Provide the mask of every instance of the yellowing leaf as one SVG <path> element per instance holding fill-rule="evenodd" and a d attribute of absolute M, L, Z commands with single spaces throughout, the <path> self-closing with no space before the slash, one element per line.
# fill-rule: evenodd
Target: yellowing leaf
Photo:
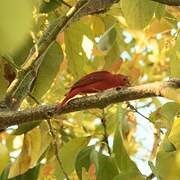
<path fill-rule="evenodd" d="M 135 0 L 121 0 L 121 8 L 127 23 L 129 26 L 130 27 L 134 29 L 141 29 L 147 26 L 151 20 L 153 16 L 155 11 L 156 3 L 152 2 L 153 1 Z"/>
<path fill-rule="evenodd" d="M 104 30 L 105 32 L 105 27 L 104 23 L 100 17 L 96 16 L 95 16 L 93 17 L 92 18 L 92 27 L 91 27 L 94 33 L 94 36 L 101 36 L 99 35 L 103 34 Z"/>
<path fill-rule="evenodd" d="M 9 153 L 7 147 L 3 144 L 0 143 L 0 176 L 2 172 L 7 165 L 9 160 Z"/>
<path fill-rule="evenodd" d="M 173 123 L 173 125 L 170 133 L 168 137 L 169 140 L 173 143 L 176 148 L 176 149 L 180 149 L 180 139 L 179 141 L 180 137 L 180 118 L 177 118 Z"/>
<path fill-rule="evenodd" d="M 19 156 L 16 160 L 12 165 L 10 169 L 9 176 L 9 178 L 25 173 L 29 168 L 34 167 L 42 154 L 49 144 L 50 143 L 50 139 L 48 138 L 47 134 L 43 132 L 43 134 L 39 128 L 34 128 L 34 129 L 26 134 L 25 135 L 22 150 Z"/>
<path fill-rule="evenodd" d="M 179 89 L 169 88 L 165 88 L 161 90 L 163 91 L 162 92 L 163 96 L 169 99 L 176 101 L 178 103 L 180 103 L 180 90 Z"/>
<path fill-rule="evenodd" d="M 146 34 L 151 37 L 151 36 L 155 36 L 157 33 L 161 33 L 165 31 L 170 30 L 172 27 L 170 23 L 164 19 L 158 20 L 157 19 L 153 21 L 153 22 L 147 30 L 146 29 Z"/>

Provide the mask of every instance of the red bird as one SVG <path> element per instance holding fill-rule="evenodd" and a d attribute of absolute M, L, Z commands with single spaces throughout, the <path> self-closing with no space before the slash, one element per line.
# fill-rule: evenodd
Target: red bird
<path fill-rule="evenodd" d="M 57 108 L 60 108 L 64 106 L 67 101 L 78 94 L 96 93 L 97 92 L 108 89 L 116 87 L 126 87 L 130 85 L 129 81 L 127 76 L 120 74 L 113 74 L 107 71 L 98 71 L 89 74 L 83 77 L 72 86 L 69 92 L 64 95 L 66 96 L 62 102 L 57 105 Z"/>

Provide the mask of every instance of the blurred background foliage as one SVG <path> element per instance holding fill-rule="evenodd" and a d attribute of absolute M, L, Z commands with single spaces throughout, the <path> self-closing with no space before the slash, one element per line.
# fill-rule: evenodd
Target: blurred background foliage
<path fill-rule="evenodd" d="M 122 0 L 114 5 L 107 12 L 83 17 L 74 22 L 63 32 L 58 35 L 56 41 L 51 44 L 44 56 L 35 82 L 32 88 L 32 94 L 41 104 L 51 104 L 61 101 L 65 94 L 75 81 L 88 73 L 99 70 L 106 70 L 116 73 L 122 73 L 128 75 L 132 85 L 142 84 L 157 81 L 161 81 L 180 76 L 180 7 L 167 6 L 147 0 Z M 177 92 L 172 91 L 170 95 L 174 101 L 163 98 L 149 98 L 134 101 L 130 103 L 147 118 L 144 118 L 127 107 L 126 103 L 121 103 L 107 107 L 104 111 L 96 109 L 67 114 L 51 120 L 59 147 L 59 154 L 64 170 L 71 179 L 126 180 L 135 179 L 139 180 L 144 179 L 150 174 L 158 179 L 169 180 L 178 180 L 180 176 L 180 145 L 179 141 L 180 135 L 180 105 L 175 101 Z M 50 23 L 58 17 L 64 16 L 69 7 L 60 0 L 31 0 L 27 1 L 21 0 L 0 0 L 0 7 L 0 83 L 0 99 L 2 100 L 10 83 L 14 80 L 16 73 L 27 57 L 30 49 L 42 35 Z M 55 157 L 52 137 L 50 135 L 46 121 L 24 124 L 17 127 L 11 127 L 5 132 L 0 133 L 0 180 L 13 179 L 63 179 L 64 175 Z M 38 106 L 38 105 L 28 96 L 21 105 L 21 109 Z M 77 0 L 66 0 L 71 7 Z M 105 127 L 101 120 L 105 120 Z"/>

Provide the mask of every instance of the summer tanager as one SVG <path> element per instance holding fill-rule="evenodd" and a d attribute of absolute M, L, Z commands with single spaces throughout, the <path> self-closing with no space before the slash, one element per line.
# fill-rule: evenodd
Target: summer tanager
<path fill-rule="evenodd" d="M 121 88 L 122 87 L 126 87 L 130 84 L 127 76 L 120 74 L 112 74 L 111 72 L 105 71 L 98 71 L 89 74 L 83 77 L 72 86 L 69 92 L 64 95 L 66 96 L 64 99 L 61 103 L 57 104 L 57 108 L 60 108 L 64 106 L 67 101 L 78 94 L 96 93 L 97 92 L 112 88 L 117 87 Z"/>

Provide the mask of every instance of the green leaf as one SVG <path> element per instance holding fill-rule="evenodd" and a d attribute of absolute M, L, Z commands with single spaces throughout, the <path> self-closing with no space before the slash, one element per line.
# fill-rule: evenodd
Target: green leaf
<path fill-rule="evenodd" d="M 155 14 L 156 18 L 160 19 L 159 20 L 164 16 L 165 12 L 165 5 L 160 3 L 157 3 L 155 10 Z"/>
<path fill-rule="evenodd" d="M 17 129 L 13 130 L 14 131 L 10 134 L 15 135 L 20 135 L 26 133 L 31 130 L 37 126 L 42 122 L 40 121 L 36 121 L 34 122 L 25 123 L 20 125 L 19 125 Z"/>
<path fill-rule="evenodd" d="M 0 37 L 1 41 L 0 48 L 0 54 L 3 54 L 12 53 L 18 48 L 19 48 L 24 41 L 32 26 L 32 17 L 33 3 L 29 1 L 19 0 L 1 0 L 0 3 Z"/>
<path fill-rule="evenodd" d="M 180 104 L 173 102 L 169 102 L 165 104 L 161 107 L 161 108 L 160 112 L 163 117 L 167 120 L 172 122 L 173 121 L 175 116 L 178 112 L 179 110 L 180 112 Z"/>
<path fill-rule="evenodd" d="M 78 154 L 84 147 L 86 147 L 89 142 L 90 138 L 91 137 L 79 137 L 81 138 L 76 138 L 71 140 L 62 147 L 59 153 L 59 156 L 63 165 L 65 171 L 69 174 L 75 169 L 75 161 Z M 64 175 L 63 174 L 60 167 L 59 166 L 58 162 L 56 160 L 55 165 L 55 174 L 57 179 L 63 179 Z"/>
<path fill-rule="evenodd" d="M 114 159 L 120 170 L 121 171 L 127 172 L 128 171 L 133 171 L 139 173 L 139 171 L 135 164 L 130 158 L 127 152 L 123 142 L 122 131 L 122 121 L 124 118 L 126 111 L 127 110 L 123 109 L 119 106 L 118 105 L 117 112 L 117 118 L 119 122 L 119 124 L 117 121 L 117 126 L 114 138 L 113 147 L 113 154 L 115 155 Z"/>
<path fill-rule="evenodd" d="M 53 0 L 47 1 L 43 0 L 42 4 L 40 5 L 40 9 L 39 7 L 41 13 L 48 13 L 54 10 L 60 6 L 61 4 L 61 0 Z"/>
<path fill-rule="evenodd" d="M 93 149 L 94 151 L 95 146 L 93 145 L 91 146 L 85 147 L 85 148 L 81 150 L 77 156 L 75 164 L 76 171 L 78 176 L 80 180 L 82 180 L 82 171 L 83 167 L 88 171 L 89 168 L 91 163 L 90 160 L 90 156 Z"/>
<path fill-rule="evenodd" d="M 7 179 L 10 180 L 37 180 L 38 178 L 39 172 L 41 165 L 41 164 L 38 165 L 34 167 L 35 168 L 30 169 L 25 173 L 21 175 L 17 176 L 13 178 Z"/>
<path fill-rule="evenodd" d="M 121 8 L 127 23 L 129 26 L 130 27 L 134 29 L 141 29 L 147 26 L 150 22 L 154 14 L 155 10 L 157 4 L 151 1 L 137 0 L 121 0 Z"/>
<path fill-rule="evenodd" d="M 180 151 L 168 152 L 166 152 L 160 151 L 157 156 L 156 165 L 156 169 L 158 173 L 159 177 L 161 177 L 161 179 L 171 179 L 175 180 L 176 179 L 178 180 L 180 176 L 180 172 L 179 170 L 180 164 L 179 157 Z"/>
<path fill-rule="evenodd" d="M 9 170 L 9 166 L 10 165 L 6 166 L 2 173 L 1 175 L 0 173 L 0 180 L 7 180 L 8 178 Z"/>
<path fill-rule="evenodd" d="M 171 49 L 169 53 L 170 55 L 171 60 L 170 63 L 170 71 L 171 77 L 180 77 L 180 70 L 179 72 L 180 66 L 180 62 L 179 64 L 180 60 L 180 49 L 179 51 L 180 43 L 180 37 L 179 35 L 176 41 L 176 43 L 173 49 Z"/>
<path fill-rule="evenodd" d="M 79 78 L 83 76 L 84 74 L 84 67 L 87 60 L 86 54 L 85 53 L 82 47 L 82 43 L 84 36 L 86 36 L 90 39 L 93 40 L 93 37 L 91 29 L 86 25 L 81 22 L 75 22 L 66 30 L 64 35 L 65 39 L 65 45 L 66 49 L 65 49 L 68 61 L 68 70 L 75 78 Z"/>
<path fill-rule="evenodd" d="M 106 156 L 98 152 L 97 152 L 94 150 L 91 154 L 91 160 L 94 164 L 96 168 L 96 179 L 99 180 L 109 180 L 114 178 L 112 177 L 114 177 L 118 174 L 118 170 L 116 165 L 112 157 Z"/>
<path fill-rule="evenodd" d="M 173 145 L 177 148 L 175 149 L 180 149 L 180 139 L 179 141 L 180 137 L 180 118 L 177 118 L 173 123 L 173 125 L 169 135 L 168 138 L 171 143 L 173 143 Z"/>
<path fill-rule="evenodd" d="M 4 64 L 0 56 L 0 100 L 2 100 L 6 92 L 6 90 L 8 86 L 8 81 L 5 79 L 4 74 Z"/>
<path fill-rule="evenodd" d="M 9 153 L 7 147 L 3 144 L 0 143 L 0 175 L 4 169 L 7 165 L 9 161 Z"/>
<path fill-rule="evenodd" d="M 35 98 L 39 99 L 47 92 L 54 80 L 56 76 L 59 71 L 60 65 L 62 63 L 63 59 L 63 52 L 60 46 L 57 42 L 53 42 L 48 49 L 43 58 L 42 63 L 40 66 L 36 81 L 35 82 L 34 87 L 32 93 L 32 94 Z"/>
<path fill-rule="evenodd" d="M 110 50 L 114 43 L 116 39 L 117 34 L 116 29 L 113 25 L 112 27 L 107 30 L 101 37 L 98 43 L 97 44 L 98 48 L 103 51 L 107 51 Z"/>
<path fill-rule="evenodd" d="M 145 179 L 142 175 L 138 174 L 136 173 L 138 172 L 131 171 L 129 172 L 123 172 L 118 175 L 114 178 L 112 179 L 115 180 L 145 180 Z"/>
<path fill-rule="evenodd" d="M 29 53 L 31 48 L 32 48 L 34 44 L 33 45 L 33 40 L 31 36 L 29 35 L 27 35 L 25 39 L 24 40 L 24 41 L 18 49 L 12 54 L 13 58 L 13 59 L 18 66 L 21 66 L 19 65 L 23 64 L 27 57 Z"/>
<path fill-rule="evenodd" d="M 23 174 L 28 171 L 28 169 L 35 166 L 42 155 L 49 145 L 51 141 L 51 138 L 48 131 L 45 131 L 45 132 L 40 128 L 34 128 L 33 130 L 24 135 L 24 137 L 23 146 L 20 154 L 10 167 L 9 178 L 12 178 L 17 176 Z"/>

